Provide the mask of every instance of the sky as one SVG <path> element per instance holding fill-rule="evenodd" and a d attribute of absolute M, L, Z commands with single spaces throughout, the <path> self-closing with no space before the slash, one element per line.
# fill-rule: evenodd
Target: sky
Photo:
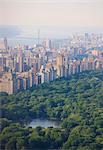
<path fill-rule="evenodd" d="M 90 32 L 95 32 L 99 31 L 99 33 L 103 32 L 103 0 L 0 0 L 0 26 L 1 30 L 0 31 L 0 35 L 1 37 L 14 35 L 21 37 L 34 37 L 34 34 L 37 38 L 37 31 L 39 28 L 41 32 L 41 36 L 45 37 L 49 36 L 50 37 L 56 37 L 54 36 L 63 37 L 68 36 L 68 35 L 71 31 L 80 32 L 87 32 L 92 31 Z M 8 25 L 12 27 L 13 28 L 3 28 Z M 14 26 L 18 26 L 18 30 L 16 27 L 16 30 Z"/>
<path fill-rule="evenodd" d="M 69 27 L 73 26 L 80 27 L 86 26 L 87 27 L 103 27 L 103 0 L 0 0 L 0 25 L 27 25 L 52 26 Z"/>

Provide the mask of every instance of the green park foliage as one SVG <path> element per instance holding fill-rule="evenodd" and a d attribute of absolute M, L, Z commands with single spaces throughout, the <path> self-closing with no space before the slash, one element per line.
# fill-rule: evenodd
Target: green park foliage
<path fill-rule="evenodd" d="M 0 138 L 0 142 L 1 150 L 38 150 L 42 149 L 47 150 L 47 149 L 76 150 L 103 150 L 103 71 L 93 71 L 89 72 L 85 72 L 77 75 L 74 75 L 67 79 L 62 78 L 56 80 L 52 82 L 43 84 L 26 91 L 22 91 L 16 94 L 10 95 L 5 94 L 7 93 L 0 93 L 0 131 L 1 129 Z M 24 125 L 29 122 L 35 118 L 45 118 L 59 120 L 61 121 L 61 127 L 55 128 L 51 127 L 45 128 L 41 127 L 31 128 Z"/>

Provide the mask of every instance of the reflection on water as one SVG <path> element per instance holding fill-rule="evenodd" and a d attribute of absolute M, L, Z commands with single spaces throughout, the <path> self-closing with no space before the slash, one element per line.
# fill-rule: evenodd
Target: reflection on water
<path fill-rule="evenodd" d="M 60 127 L 60 123 L 61 122 L 52 120 L 42 119 L 34 119 L 34 121 L 33 119 L 31 123 L 29 123 L 28 127 L 30 127 L 34 128 L 38 126 L 44 127 L 45 128 L 50 127 L 54 127 L 55 128 Z"/>

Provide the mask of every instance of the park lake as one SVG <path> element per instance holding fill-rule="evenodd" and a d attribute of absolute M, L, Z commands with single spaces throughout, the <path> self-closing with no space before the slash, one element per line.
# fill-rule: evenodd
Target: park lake
<path fill-rule="evenodd" d="M 36 119 L 34 119 L 26 126 L 30 127 L 35 128 L 39 126 L 46 128 L 51 127 L 56 128 L 60 127 L 60 121 L 55 120 L 51 120 L 40 118 Z"/>

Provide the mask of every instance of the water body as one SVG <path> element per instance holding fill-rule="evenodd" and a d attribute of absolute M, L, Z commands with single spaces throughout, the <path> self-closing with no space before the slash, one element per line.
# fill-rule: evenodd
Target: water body
<path fill-rule="evenodd" d="M 39 126 L 46 128 L 48 127 L 52 127 L 56 128 L 60 127 L 60 121 L 57 121 L 45 119 L 35 119 L 33 120 L 26 126 L 30 127 L 35 128 Z"/>

